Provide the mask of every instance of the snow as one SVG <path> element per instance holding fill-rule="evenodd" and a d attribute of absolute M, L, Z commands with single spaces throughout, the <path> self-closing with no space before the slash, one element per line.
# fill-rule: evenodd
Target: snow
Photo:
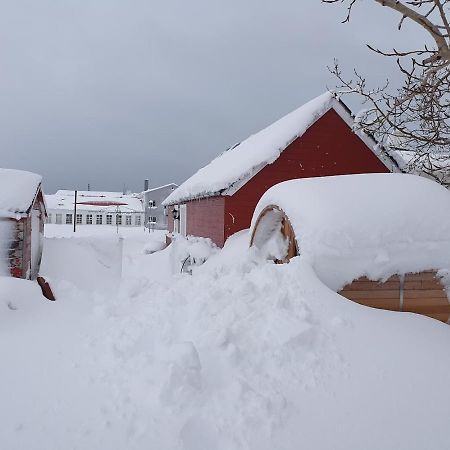
<path fill-rule="evenodd" d="M 77 210 L 102 211 L 116 211 L 118 204 L 121 210 L 130 211 L 143 212 L 143 205 L 141 199 L 137 198 L 137 194 L 124 194 L 119 192 L 78 191 L 77 196 Z M 74 198 L 75 192 L 68 190 L 58 190 L 55 194 L 45 195 L 45 198 L 48 210 L 74 210 Z M 96 202 L 105 203 L 96 205 Z M 95 204 L 82 204 L 91 202 Z"/>
<path fill-rule="evenodd" d="M 0 277 L 1 362 L 0 381 L 0 443 L 7 450 L 79 449 L 138 450 L 150 449 L 175 450 L 296 450 L 300 448 L 319 450 L 404 450 L 447 450 L 450 395 L 448 388 L 450 327 L 422 316 L 371 309 L 341 298 L 318 279 L 309 258 L 301 256 L 282 266 L 265 261 L 254 248 L 248 248 L 248 230 L 233 235 L 221 250 L 210 251 L 206 242 L 179 239 L 161 251 L 146 255 L 143 249 L 153 241 L 164 242 L 164 233 L 125 229 L 118 236 L 110 229 L 95 225 L 75 234 L 65 225 L 47 227 L 42 274 L 49 277 L 58 301 L 44 301 L 36 283 Z M 193 247 L 195 255 L 209 258 L 189 275 L 180 273 L 179 255 Z M 123 238 L 122 277 L 117 274 L 118 254 L 107 246 L 115 246 Z M 78 275 L 70 279 L 69 268 Z"/>
<path fill-rule="evenodd" d="M 303 134 L 311 125 L 331 108 L 335 106 L 338 101 L 331 92 L 325 92 L 284 117 L 221 154 L 208 165 L 198 171 L 167 197 L 163 204 L 168 205 L 195 198 L 220 194 L 234 185 L 247 179 L 264 166 L 274 162 L 288 145 Z"/>
<path fill-rule="evenodd" d="M 13 218 L 28 211 L 34 200 L 42 180 L 41 176 L 30 172 L 11 169 L 0 168 L 0 217 L 9 217 Z"/>
<path fill-rule="evenodd" d="M 450 192 L 438 184 L 422 177 L 403 174 L 361 174 L 294 180 L 283 182 L 269 189 L 258 202 L 252 221 L 252 229 L 260 213 L 266 206 L 277 205 L 286 213 L 294 229 L 300 253 L 309 260 L 319 277 L 333 290 L 337 290 L 353 280 L 364 275 L 374 280 L 385 279 L 396 273 L 417 272 L 432 269 L 450 269 Z M 264 247 L 264 240 L 267 236 L 262 235 L 260 247 Z"/>

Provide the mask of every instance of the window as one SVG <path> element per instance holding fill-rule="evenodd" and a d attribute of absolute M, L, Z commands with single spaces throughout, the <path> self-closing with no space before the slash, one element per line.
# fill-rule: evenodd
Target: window
<path fill-rule="evenodd" d="M 46 223 L 52 223 L 52 214 L 49 213 L 46 220 Z"/>
<path fill-rule="evenodd" d="M 140 226 L 141 224 L 141 217 L 140 215 L 136 215 L 135 218 L 135 224 L 136 226 Z"/>
<path fill-rule="evenodd" d="M 86 224 L 92 224 L 93 222 L 93 215 L 91 214 L 87 214 L 86 217 Z"/>
<path fill-rule="evenodd" d="M 65 221 L 66 224 L 71 224 L 74 222 L 72 221 L 73 215 L 71 214 L 66 214 Z"/>
<path fill-rule="evenodd" d="M 150 223 L 156 223 L 157 221 L 157 217 L 155 216 L 150 216 L 148 220 Z"/>
<path fill-rule="evenodd" d="M 126 225 L 131 225 L 132 223 L 132 219 L 131 215 L 126 215 Z"/>
<path fill-rule="evenodd" d="M 56 224 L 62 224 L 62 214 L 56 214 Z"/>
<path fill-rule="evenodd" d="M 112 223 L 112 216 L 111 214 L 107 214 L 106 217 L 106 223 L 107 225 L 111 225 Z"/>
<path fill-rule="evenodd" d="M 96 224 L 98 225 L 102 225 L 103 221 L 101 220 L 103 219 L 102 215 L 96 215 Z"/>
<path fill-rule="evenodd" d="M 155 200 L 149 200 L 149 207 L 151 208 L 155 208 L 157 207 L 156 204 Z"/>
<path fill-rule="evenodd" d="M 122 225 L 122 215 L 117 214 L 116 217 L 116 224 L 118 225 Z"/>
<path fill-rule="evenodd" d="M 76 224 L 82 224 L 82 214 L 76 214 Z"/>

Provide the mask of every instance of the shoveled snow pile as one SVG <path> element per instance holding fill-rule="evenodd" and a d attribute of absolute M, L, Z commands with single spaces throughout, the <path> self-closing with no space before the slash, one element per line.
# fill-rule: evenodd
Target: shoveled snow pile
<path fill-rule="evenodd" d="M 14 217 L 18 214 L 25 212 L 29 209 L 34 199 L 42 179 L 40 175 L 25 171 L 0 168 L 0 217 Z"/>
<path fill-rule="evenodd" d="M 450 269 L 450 192 L 438 184 L 422 177 L 402 174 L 364 174 L 286 181 L 271 188 L 263 196 L 256 207 L 252 222 L 253 229 L 261 211 L 268 205 L 277 205 L 286 213 L 294 229 L 300 253 L 311 264 L 321 280 L 335 290 L 363 275 L 375 280 L 384 279 L 395 273 L 416 272 L 433 269 Z"/>
<path fill-rule="evenodd" d="M 447 450 L 448 444 L 450 357 L 450 327 L 418 315 L 370 309 L 343 299 L 319 281 L 306 258 L 296 258 L 288 265 L 275 265 L 260 259 L 255 249 L 248 249 L 247 231 L 230 239 L 224 249 L 212 256 L 191 275 L 170 273 L 172 246 L 148 256 L 142 253 L 142 234 L 124 235 L 124 277 L 114 293 L 81 289 L 64 281 L 66 273 L 57 274 L 61 256 L 53 252 L 44 256 L 52 270 L 52 285 L 59 300 L 47 303 L 32 282 L 0 278 L 0 320 L 2 324 L 0 387 L 0 440 L 2 448 L 13 450 L 79 449 L 244 450 L 350 449 Z M 85 247 L 82 237 L 83 259 L 73 261 L 76 266 L 103 259 L 100 247 Z M 64 257 L 74 257 L 74 249 L 68 247 Z M 109 282 L 118 277 L 111 270 Z M 88 274 L 80 273 L 80 283 Z"/>
<path fill-rule="evenodd" d="M 167 197 L 163 204 L 167 205 L 176 203 L 185 200 L 219 193 L 251 175 L 263 166 L 274 162 L 285 148 L 298 137 L 302 136 L 311 125 L 338 102 L 331 92 L 326 92 L 303 105 L 272 124 L 221 154 L 209 164 L 198 171 Z"/>

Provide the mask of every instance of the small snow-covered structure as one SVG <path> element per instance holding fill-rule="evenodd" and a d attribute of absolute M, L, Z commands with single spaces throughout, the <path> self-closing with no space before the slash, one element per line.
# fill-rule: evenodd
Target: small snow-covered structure
<path fill-rule="evenodd" d="M 38 273 L 42 254 L 43 231 L 46 214 L 46 209 L 41 186 L 42 176 L 30 172 L 0 168 L 0 275 L 9 275 L 19 278 L 35 279 Z"/>
<path fill-rule="evenodd" d="M 233 234 L 249 227 L 254 208 L 265 191 L 272 186 L 283 181 L 300 178 L 347 174 L 399 171 L 396 162 L 383 152 L 373 139 L 363 133 L 354 131 L 354 117 L 342 101 L 330 92 L 326 92 L 262 130 L 224 152 L 178 187 L 163 203 L 169 208 L 169 231 L 209 238 L 218 246 L 222 246 L 227 238 Z"/>
<path fill-rule="evenodd" d="M 450 261 L 450 192 L 438 184 L 425 178 L 403 174 L 362 174 L 287 181 L 270 188 L 258 203 L 252 220 L 250 245 L 258 248 L 268 258 L 284 262 L 299 254 L 310 261 L 322 281 L 333 290 L 342 292 L 344 296 L 363 304 L 387 309 L 417 312 L 446 321 L 450 318 L 450 304 L 444 288 L 450 289 L 449 277 Z"/>
<path fill-rule="evenodd" d="M 77 205 L 75 214 L 75 191 L 67 190 L 59 190 L 54 194 L 46 195 L 45 197 L 48 210 L 48 223 L 72 225 L 75 221 L 77 225 L 91 225 L 138 226 L 143 226 L 145 217 L 143 204 L 138 194 L 124 194 L 120 192 L 77 191 Z"/>

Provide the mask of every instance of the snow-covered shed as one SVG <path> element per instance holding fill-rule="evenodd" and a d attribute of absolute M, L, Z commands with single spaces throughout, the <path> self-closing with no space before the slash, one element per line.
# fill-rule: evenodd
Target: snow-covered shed
<path fill-rule="evenodd" d="M 381 152 L 380 148 L 372 138 L 362 133 L 353 131 L 354 119 L 350 111 L 340 99 L 330 92 L 326 92 L 262 130 L 224 152 L 178 187 L 165 201 L 169 215 L 169 232 L 178 232 L 184 235 L 192 235 L 210 238 L 221 247 L 227 238 L 238 231 L 249 227 L 254 208 L 265 191 L 272 186 L 285 180 L 309 177 L 319 177 L 333 175 L 398 171 L 397 163 Z"/>
<path fill-rule="evenodd" d="M 42 176 L 30 172 L 0 168 L 0 274 L 21 278 L 34 279 L 38 274 L 42 253 L 44 224 L 46 216 L 46 208 L 41 186 Z"/>
<path fill-rule="evenodd" d="M 265 257 L 281 262 L 286 262 L 298 255 L 308 259 L 323 282 L 330 288 L 348 298 L 364 305 L 386 309 L 421 313 L 448 322 L 450 315 L 449 295 L 450 291 L 450 192 L 437 183 L 422 177 L 403 174 L 360 174 L 286 181 L 275 186 L 266 192 L 258 203 L 252 220 L 250 245 L 258 248 Z"/>

